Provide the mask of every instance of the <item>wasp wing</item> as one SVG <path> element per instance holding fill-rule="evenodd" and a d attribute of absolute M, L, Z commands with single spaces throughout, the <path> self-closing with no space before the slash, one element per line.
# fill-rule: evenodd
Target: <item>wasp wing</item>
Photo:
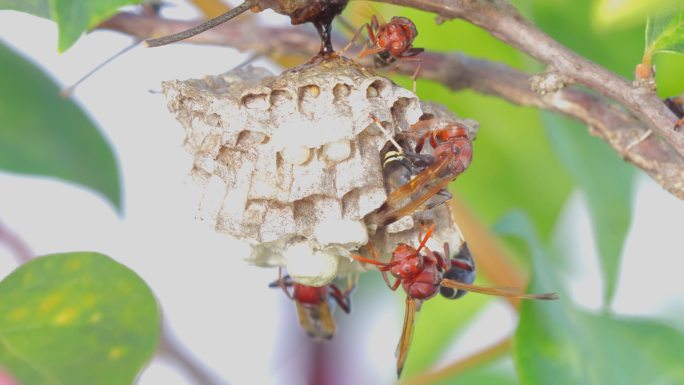
<path fill-rule="evenodd" d="M 432 182 L 439 178 L 442 173 L 453 159 L 453 155 L 450 154 L 450 156 L 446 156 L 427 167 L 407 183 L 401 186 L 390 193 L 386 201 L 386 206 L 395 207 L 403 200 L 409 197 L 423 186 L 428 186 Z"/>
<path fill-rule="evenodd" d="M 417 211 L 423 211 L 434 207 L 438 204 L 429 200 L 435 196 L 446 188 L 453 179 L 449 176 L 439 179 L 437 183 L 430 187 L 421 194 L 410 197 L 403 206 L 393 208 L 386 206 L 382 206 L 374 216 L 370 217 L 370 221 L 381 226 L 386 226 L 405 216 L 410 215 Z M 440 203 L 444 203 L 448 199 L 443 199 Z"/>
<path fill-rule="evenodd" d="M 336 327 L 328 301 L 324 301 L 320 306 L 318 316 L 319 314 L 319 322 L 320 336 L 326 339 L 331 339 L 335 333 Z"/>
<path fill-rule="evenodd" d="M 412 340 L 415 321 L 416 307 L 416 299 L 411 297 L 407 297 L 406 304 L 405 317 L 401 337 L 396 351 L 397 359 L 397 376 L 400 377 L 405 363 Z"/>
<path fill-rule="evenodd" d="M 322 302 L 321 304 L 313 307 L 304 306 L 299 301 L 295 301 L 300 326 L 309 336 L 317 340 L 324 339 L 331 339 L 334 335 L 336 329 L 336 325 L 334 321 L 330 307 L 327 301 Z"/>
<path fill-rule="evenodd" d="M 430 166 L 420 173 L 410 181 L 391 192 L 384 204 L 372 215 L 368 219 L 370 223 L 374 223 L 380 226 L 385 226 L 392 223 L 404 216 L 409 215 L 416 211 L 423 210 L 435 205 L 425 205 L 428 200 L 447 187 L 453 179 L 451 175 L 438 177 L 447 166 L 453 157 L 448 156 L 443 159 Z M 405 201 L 402 206 L 401 201 Z"/>
<path fill-rule="evenodd" d="M 556 293 L 530 294 L 521 293 L 520 289 L 514 288 L 507 288 L 485 287 L 469 284 L 447 279 L 442 279 L 440 286 L 456 289 L 458 289 L 484 294 L 521 299 L 542 300 L 555 300 L 559 298 Z"/>
<path fill-rule="evenodd" d="M 309 309 L 306 309 L 299 301 L 295 301 L 299 322 L 302 329 L 311 337 L 315 337 L 318 335 L 318 331 L 313 320 L 312 320 Z"/>

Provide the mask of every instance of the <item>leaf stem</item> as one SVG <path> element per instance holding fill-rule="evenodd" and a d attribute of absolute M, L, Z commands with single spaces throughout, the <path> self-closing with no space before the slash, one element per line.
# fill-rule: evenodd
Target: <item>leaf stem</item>
<path fill-rule="evenodd" d="M 256 4 L 256 0 L 246 0 L 243 3 L 227 12 L 187 30 L 179 32 L 175 34 L 157 38 L 144 40 L 147 47 L 156 47 L 165 45 L 187 39 L 206 31 L 226 22 L 243 13 L 249 10 Z"/>

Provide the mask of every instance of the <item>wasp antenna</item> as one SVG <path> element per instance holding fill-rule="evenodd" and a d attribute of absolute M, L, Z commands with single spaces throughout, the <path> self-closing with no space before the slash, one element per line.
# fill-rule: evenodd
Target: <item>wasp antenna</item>
<path fill-rule="evenodd" d="M 442 279 L 440 286 L 457 289 L 489 295 L 519 299 L 538 300 L 556 300 L 560 298 L 557 293 L 528 294 L 520 293 L 517 289 L 489 287 L 485 287 L 468 284 L 448 279 Z"/>
<path fill-rule="evenodd" d="M 386 138 L 386 139 L 392 143 L 400 154 L 403 154 L 404 152 L 403 148 L 397 143 L 389 132 L 384 128 L 379 120 L 372 114 L 368 115 L 374 123 L 376 125 Z"/>
<path fill-rule="evenodd" d="M 174 34 L 158 38 L 145 40 L 144 44 L 148 47 L 155 47 L 169 44 L 175 42 L 180 41 L 199 34 L 226 22 L 239 15 L 245 12 L 257 4 L 258 0 L 246 0 L 246 1 L 227 12 L 215 18 L 209 20 L 193 28 Z"/>
<path fill-rule="evenodd" d="M 352 253 L 351 258 L 352 258 L 360 262 L 366 263 L 378 266 L 387 266 L 390 264 L 385 263 L 372 259 L 368 258 L 358 255 L 353 255 Z"/>
<path fill-rule="evenodd" d="M 339 16 L 335 19 L 340 25 L 350 33 L 355 33 L 357 29 L 349 19 L 343 16 Z"/>
<path fill-rule="evenodd" d="M 427 241 L 430 237 L 435 229 L 436 225 L 434 223 L 427 231 L 419 246 L 416 251 L 418 254 L 425 245 Z"/>

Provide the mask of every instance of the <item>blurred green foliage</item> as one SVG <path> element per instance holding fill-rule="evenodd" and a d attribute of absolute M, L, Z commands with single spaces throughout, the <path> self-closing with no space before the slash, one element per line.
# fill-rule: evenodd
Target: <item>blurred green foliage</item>
<path fill-rule="evenodd" d="M 120 7 L 140 3 L 144 0 L 103 0 L 91 1 L 69 0 L 0 0 L 0 9 L 9 9 L 29 13 L 37 16 L 54 20 L 57 24 L 59 31 L 58 48 L 60 52 L 65 51 L 74 44 L 83 33 L 93 28 L 116 13 Z"/>
<path fill-rule="evenodd" d="M 516 212 L 495 228 L 518 239 L 511 249 L 526 249 L 519 261 L 535 273 L 531 291 L 564 291 L 562 279 L 550 253 L 559 216 L 571 193 L 577 191 L 584 195 L 590 211 L 605 285 L 604 305 L 609 305 L 615 290 L 625 236 L 630 226 L 635 169 L 621 160 L 604 142 L 590 136 L 585 126 L 564 118 L 467 91 L 454 93 L 439 84 L 419 80 L 419 97 L 444 104 L 461 116 L 478 120 L 481 125 L 475 145 L 475 159 L 468 172 L 459 177 L 451 187 L 491 227 L 512 210 Z M 0 363 L 27 384 L 53 383 L 92 384 L 110 378 L 112 384 L 129 383 L 151 355 L 157 342 L 159 314 L 150 291 L 137 276 L 104 256 L 92 252 L 50 256 L 28 263 L 0 283 L 0 340 Z M 563 384 L 684 383 L 682 333 L 651 320 L 622 319 L 605 310 L 598 315 L 579 309 L 565 296 L 557 303 L 524 303 L 512 353 L 520 377 L 498 369 L 490 362 L 444 382 L 465 385 L 490 384 Z M 0 44 L 0 101 L 0 170 L 56 177 L 98 190 L 120 209 L 120 183 L 114 155 L 106 142 L 79 106 L 58 96 L 58 87 L 39 68 Z M 681 13 L 663 16 L 662 11 L 681 8 L 682 0 L 514 0 L 515 5 L 544 31 L 571 49 L 629 79 L 644 52 L 681 51 L 684 37 Z M 432 14 L 388 6 L 377 7 L 386 19 L 397 13 L 411 18 L 421 31 L 414 45 L 435 51 L 460 51 L 472 56 L 502 62 L 530 73 L 543 70 L 542 66 L 482 30 L 460 20 L 436 24 Z M 429 369 L 483 309 L 489 299 L 471 294 L 457 303 L 439 298 L 426 303 L 419 314 L 413 347 L 404 373 L 406 377 Z M 113 14 L 120 6 L 141 2 L 137 0 L 78 1 L 74 0 L 0 0 L 0 9 L 13 9 L 56 20 L 59 30 L 59 50 L 68 49 L 81 34 Z M 663 97 L 684 91 L 683 56 L 659 55 L 656 59 L 659 91 Z M 645 16 L 653 10 L 662 13 L 652 23 L 644 46 Z M 66 352 L 82 360 L 77 371 L 72 366 L 74 361 L 52 354 Z M 355 1 L 349 10 L 356 25 L 368 20 L 354 17 Z M 398 78 L 398 82 L 410 87 L 410 79 Z M 30 320 L 30 333 L 26 333 L 25 320 Z"/>
<path fill-rule="evenodd" d="M 142 368 L 154 355 L 160 331 L 160 313 L 154 296 L 142 279 L 129 269 L 101 254 L 81 252 L 60 254 L 41 257 L 24 264 L 0 282 L 0 366 L 8 370 L 23 384 L 40 385 L 66 384 L 73 385 L 105 384 L 110 385 L 132 384 Z"/>
<path fill-rule="evenodd" d="M 669 14 L 649 17 L 646 26 L 646 31 L 645 56 L 650 57 L 654 54 L 659 52 L 678 53 L 684 53 L 684 4 L 682 4 L 678 10 L 672 15 Z"/>
<path fill-rule="evenodd" d="M 104 195 L 117 209 L 121 210 L 121 187 L 118 168 L 112 149 L 87 115 L 73 100 L 61 97 L 59 86 L 39 68 L 4 45 L 0 42 L 0 63 L 2 67 L 0 74 L 0 155 L 0 170 L 28 174 L 55 177 L 90 188 Z"/>
<path fill-rule="evenodd" d="M 653 383 L 675 385 L 684 383 L 684 350 L 680 349 L 684 342 L 684 336 L 672 327 L 650 320 L 621 317 L 606 312 L 594 314 L 574 306 L 563 286 L 563 280 L 556 267 L 550 263 L 549 252 L 543 245 L 528 219 L 522 212 L 516 211 L 506 217 L 494 227 L 500 234 L 521 238 L 527 243 L 533 260 L 533 279 L 529 287 L 532 292 L 558 291 L 562 298 L 553 304 L 531 301 L 523 302 L 520 314 L 520 320 L 515 339 L 515 358 L 522 384 L 599 384 L 638 384 Z"/>
<path fill-rule="evenodd" d="M 591 213 L 594 235 L 596 239 L 605 286 L 603 302 L 608 303 L 612 300 L 617 282 L 624 241 L 631 223 L 631 214 L 634 168 L 626 163 L 600 139 L 590 136 L 584 125 L 561 116 L 544 113 L 548 136 L 555 153 L 561 159 L 573 176 L 578 188 L 584 193 Z"/>
<path fill-rule="evenodd" d="M 600 29 L 609 30 L 633 27 L 642 25 L 645 14 L 667 13 L 671 11 L 681 4 L 680 0 L 596 0 L 594 6 L 593 19 L 595 28 Z"/>
<path fill-rule="evenodd" d="M 567 118 L 509 104 L 500 100 L 468 91 L 453 93 L 441 85 L 418 80 L 419 97 L 444 104 L 461 116 L 478 120 L 481 124 L 475 144 L 475 157 L 470 169 L 450 186 L 491 226 L 510 210 L 521 210 L 540 248 L 550 243 L 560 213 L 571 191 L 582 192 L 590 211 L 604 280 L 604 306 L 610 304 L 615 290 L 625 238 L 631 224 L 631 211 L 635 169 L 620 158 L 607 144 L 591 136 L 585 126 Z M 596 356 L 580 357 L 558 357 L 555 363 L 539 356 L 550 349 L 571 354 L 597 348 L 603 355 L 610 355 L 611 347 L 632 332 L 656 345 L 667 342 L 667 338 L 683 338 L 675 330 L 649 321 L 622 321 L 609 314 L 594 316 L 577 309 L 566 299 L 560 303 L 526 303 L 514 353 L 522 384 L 641 383 L 658 377 L 658 370 L 668 373 L 660 377 L 667 383 L 682 382 L 672 359 L 660 357 L 646 363 L 641 382 L 625 381 L 624 366 L 619 365 L 619 358 L 604 357 L 600 362 L 614 369 L 601 372 L 600 382 L 593 382 L 594 372 L 584 370 Z M 626 78 L 630 78 L 644 51 L 645 5 L 653 4 L 646 1 L 624 1 L 615 20 L 607 20 L 601 13 L 606 4 L 585 0 L 520 0 L 515 2 L 523 14 L 533 20 L 541 29 L 568 47 Z M 543 69 L 538 63 L 495 39 L 485 31 L 459 20 L 436 25 L 432 14 L 389 6 L 378 6 L 379 13 L 387 20 L 394 15 L 408 16 L 418 25 L 419 35 L 414 45 L 437 51 L 460 51 L 470 56 L 502 62 L 527 72 L 537 72 Z M 427 368 L 442 354 L 458 333 L 441 326 L 432 328 L 423 325 L 443 325 L 455 307 L 467 312 L 472 305 L 460 302 L 435 304 L 433 313 L 426 303 L 417 324 L 414 343 L 405 371 L 409 376 Z M 662 94 L 669 96 L 683 92 L 682 56 L 664 55 L 656 62 L 667 75 L 658 77 Z M 477 368 L 444 383 L 474 384 L 497 383 L 490 372 Z M 618 331 L 607 340 L 576 339 L 584 330 L 602 332 L 614 326 Z M 638 346 L 629 345 L 639 340 L 631 340 L 623 348 L 634 351 L 629 361 L 639 356 Z M 533 287 L 534 291 L 558 291 L 557 285 Z M 451 328 L 460 330 L 467 322 L 455 317 Z M 516 383 L 515 379 L 498 374 L 500 381 Z M 410 86 L 410 79 L 400 77 L 396 80 L 405 86 Z M 570 317 L 561 323 L 557 317 Z M 438 332 L 444 339 L 431 336 Z"/>

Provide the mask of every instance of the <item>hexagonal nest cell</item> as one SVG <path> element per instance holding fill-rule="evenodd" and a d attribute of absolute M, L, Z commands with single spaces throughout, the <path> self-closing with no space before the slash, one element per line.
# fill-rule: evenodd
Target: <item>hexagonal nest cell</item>
<path fill-rule="evenodd" d="M 200 218 L 211 222 L 217 231 L 230 234 L 254 246 L 249 261 L 260 266 L 286 266 L 290 275 L 301 283 L 318 286 L 328 283 L 336 276 L 359 268 L 348 256 L 369 243 L 369 231 L 363 218 L 378 208 L 388 196 L 383 186 L 381 151 L 390 136 L 409 128 L 426 112 L 444 119 L 456 120 L 452 113 L 438 107 L 422 105 L 413 93 L 345 58 L 336 58 L 295 68 L 274 76 L 265 69 L 248 66 L 219 75 L 184 81 L 170 81 L 163 84 L 169 107 L 186 130 L 185 149 L 195 157 L 191 176 L 205 191 L 200 207 Z M 370 234 L 381 255 L 388 255 L 398 240 L 414 243 L 417 231 L 412 224 L 389 232 L 383 229 Z M 437 222 L 443 222 L 436 238 L 453 238 L 455 230 L 445 205 L 431 213 Z M 380 120 L 385 132 L 378 127 L 371 117 Z M 470 121 L 468 127 L 478 127 Z"/>

